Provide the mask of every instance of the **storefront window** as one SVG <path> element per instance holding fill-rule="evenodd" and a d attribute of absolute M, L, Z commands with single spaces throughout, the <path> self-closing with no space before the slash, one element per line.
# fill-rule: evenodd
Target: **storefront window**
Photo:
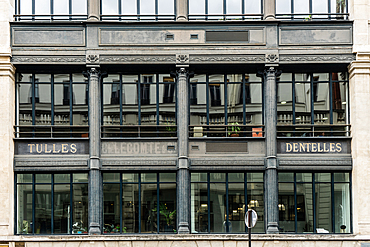
<path fill-rule="evenodd" d="M 256 227 L 252 229 L 252 232 L 264 232 L 264 204 L 263 173 L 191 173 L 191 233 L 245 233 L 247 229 L 245 228 L 244 216 L 247 209 L 254 209 L 258 215 L 258 221 Z"/>
<path fill-rule="evenodd" d="M 88 137 L 88 84 L 86 78 L 81 74 L 22 74 L 17 74 L 16 91 L 17 103 L 16 137 Z"/>
<path fill-rule="evenodd" d="M 168 74 L 150 74 L 130 75 L 112 74 L 103 80 L 103 117 L 102 121 L 103 129 L 102 137 L 176 137 L 177 133 L 176 120 L 176 87 L 175 80 Z"/>
<path fill-rule="evenodd" d="M 87 173 L 79 174 L 16 174 L 17 191 L 16 193 L 17 201 L 17 222 L 17 234 L 87 234 L 88 230 L 88 196 Z M 73 179 L 76 175 L 80 179 Z"/>
<path fill-rule="evenodd" d="M 277 91 L 277 120 L 278 136 L 291 137 L 295 136 L 308 137 L 317 136 L 321 137 L 326 136 L 350 136 L 349 113 L 348 102 L 349 98 L 348 91 L 348 82 L 347 73 L 284 73 L 278 78 Z"/>
<path fill-rule="evenodd" d="M 263 137 L 263 116 L 262 83 L 261 78 L 253 74 L 196 74 L 190 81 L 189 95 L 190 109 L 190 137 Z"/>
<path fill-rule="evenodd" d="M 351 233 L 351 225 L 350 214 L 351 210 L 350 201 L 350 186 L 349 173 L 279 173 L 279 226 L 280 232 L 289 233 Z"/>
<path fill-rule="evenodd" d="M 177 226 L 176 215 L 176 173 L 103 173 L 104 223 L 103 229 L 105 234 L 132 233 L 176 233 Z"/>

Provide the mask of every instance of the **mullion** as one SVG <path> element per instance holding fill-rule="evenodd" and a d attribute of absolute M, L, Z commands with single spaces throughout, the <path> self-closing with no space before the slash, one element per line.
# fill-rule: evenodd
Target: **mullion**
<path fill-rule="evenodd" d="M 139 73 L 138 76 L 137 88 L 138 94 L 138 125 L 141 125 L 141 76 Z M 140 0 L 136 0 L 138 1 Z"/>
<path fill-rule="evenodd" d="M 54 94 L 54 74 L 51 74 L 51 125 L 53 126 L 55 122 L 53 121 L 55 121 L 54 117 L 55 113 L 54 115 L 54 109 L 55 105 L 54 100 L 55 95 Z M 52 135 L 51 137 L 53 137 Z"/>
<path fill-rule="evenodd" d="M 122 234 L 123 228 L 123 209 L 122 211 L 123 204 L 122 199 L 123 201 L 123 188 L 122 173 L 118 173 L 120 174 L 120 234 Z"/>
<path fill-rule="evenodd" d="M 315 190 L 316 192 L 315 183 L 315 173 L 312 173 L 312 193 L 313 197 L 312 195 L 313 201 L 313 231 L 315 234 L 316 230 L 316 205 Z"/>
<path fill-rule="evenodd" d="M 70 229 L 69 234 L 72 234 L 73 222 L 73 174 L 69 174 L 70 178 L 70 206 L 69 204 L 70 208 Z"/>
<path fill-rule="evenodd" d="M 207 214 L 208 230 L 207 228 L 208 232 L 209 234 L 210 232 L 210 173 L 207 173 Z"/>
<path fill-rule="evenodd" d="M 247 177 L 247 173 L 244 173 L 244 199 L 245 197 L 244 203 L 245 207 L 245 211 L 248 211 L 248 198 L 249 200 L 247 192 L 248 190 L 247 191 L 248 182 Z M 246 234 L 248 231 L 248 229 L 245 225 L 245 230 Z"/>
<path fill-rule="evenodd" d="M 226 231 L 228 234 L 230 230 L 229 227 L 229 200 L 228 196 L 229 196 L 228 186 L 229 188 L 228 183 L 228 173 L 226 173 L 226 184 L 225 182 L 226 190 L 226 216 L 227 214 L 226 219 Z M 222 182 L 221 184 L 223 184 Z"/>
<path fill-rule="evenodd" d="M 296 103 L 295 96 L 296 98 L 295 91 L 295 75 L 296 74 L 292 73 L 292 105 L 293 121 L 293 125 L 297 124 L 296 123 L 296 119 L 295 104 Z M 295 131 L 295 128 L 294 129 Z"/>
<path fill-rule="evenodd" d="M 226 74 L 222 75 L 224 76 L 224 84 L 223 82 L 224 86 L 224 114 L 225 120 L 224 124 L 226 125 L 228 124 L 228 120 L 227 103 L 227 92 L 228 88 L 226 87 L 228 87 L 227 80 L 227 76 Z M 220 91 L 221 89 L 221 85 L 222 85 L 220 82 Z M 226 129 L 226 137 L 227 135 L 227 127 Z M 227 0 L 223 0 L 225 1 Z"/>
<path fill-rule="evenodd" d="M 295 225 L 295 233 L 299 232 L 298 231 L 298 228 L 297 223 L 298 225 L 297 209 L 297 186 L 296 177 L 296 173 L 294 173 L 294 181 L 293 185 L 294 191 L 294 211 L 295 215 L 294 219 Z"/>
<path fill-rule="evenodd" d="M 159 123 L 159 74 L 156 74 L 155 79 L 156 77 L 156 124 L 158 127 Z M 151 86 L 149 83 L 149 87 Z"/>
<path fill-rule="evenodd" d="M 69 15 L 69 20 L 73 19 L 72 18 L 71 14 L 72 16 L 72 0 L 69 0 L 69 13 L 70 17 Z"/>
<path fill-rule="evenodd" d="M 155 16 L 156 14 L 155 19 L 157 22 L 158 18 L 158 0 L 155 0 Z"/>
<path fill-rule="evenodd" d="M 32 104 L 32 125 L 35 125 L 36 112 L 35 107 L 36 109 L 35 94 L 35 86 L 36 88 L 35 79 L 35 74 L 32 74 L 32 94 L 31 96 L 32 100 L 31 98 Z M 33 131 L 34 132 L 34 129 L 33 127 Z M 33 135 L 35 134 L 33 133 Z"/>
<path fill-rule="evenodd" d="M 242 103 L 243 109 L 243 125 L 246 125 L 246 88 L 245 73 L 243 73 L 242 76 L 242 97 L 243 105 Z M 243 2 L 244 4 L 244 0 L 242 0 Z M 246 134 L 242 135 L 245 136 L 245 135 Z"/>
<path fill-rule="evenodd" d="M 160 217 L 159 210 L 160 212 L 160 207 L 159 202 L 160 204 L 159 195 L 159 191 L 160 193 L 159 187 L 160 183 L 159 185 L 159 173 L 155 174 L 157 175 L 157 183 L 156 181 L 157 189 L 157 213 L 156 211 L 157 215 L 157 233 L 159 233 L 159 229 Z"/>
<path fill-rule="evenodd" d="M 138 209 L 139 213 L 139 217 L 138 215 L 139 223 L 139 229 L 138 233 L 141 233 L 141 173 L 138 173 L 138 195 L 139 211 Z"/>
<path fill-rule="evenodd" d="M 69 93 L 70 97 L 69 101 L 70 109 L 70 125 L 73 125 L 73 90 L 72 85 L 73 87 L 72 78 L 72 74 L 69 74 Z M 90 82 L 90 79 L 89 80 Z"/>
<path fill-rule="evenodd" d="M 35 174 L 32 174 L 32 221 L 34 225 L 35 222 Z M 35 226 L 33 226 L 32 229 L 32 234 L 35 234 Z"/>
<path fill-rule="evenodd" d="M 54 174 L 51 174 L 51 234 L 54 234 Z"/>
<path fill-rule="evenodd" d="M 331 210 L 332 216 L 331 214 L 332 218 L 332 233 L 335 233 L 335 212 L 334 195 L 334 173 L 331 173 Z"/>
<path fill-rule="evenodd" d="M 140 0 L 135 0 L 137 1 L 136 5 L 137 3 L 137 19 L 139 22 L 140 18 Z M 140 79 L 139 80 L 140 82 Z"/>
<path fill-rule="evenodd" d="M 53 0 L 50 0 L 50 16 L 51 20 L 53 20 L 54 8 L 54 4 Z"/>
<path fill-rule="evenodd" d="M 207 72 L 206 77 L 206 106 L 207 120 L 207 124 L 209 127 L 209 75 Z"/>
<path fill-rule="evenodd" d="M 310 86 L 311 98 L 310 96 L 311 100 L 311 124 L 314 125 L 314 96 L 315 96 L 313 91 L 314 85 L 313 78 L 313 74 L 311 73 L 309 74 L 310 78 Z M 314 136 L 314 128 L 315 127 L 311 126 L 311 132 L 312 130 L 311 136 Z"/>

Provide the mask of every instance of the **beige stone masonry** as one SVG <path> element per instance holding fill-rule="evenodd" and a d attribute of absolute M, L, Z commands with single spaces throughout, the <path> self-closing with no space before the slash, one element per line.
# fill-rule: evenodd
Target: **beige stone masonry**
<path fill-rule="evenodd" d="M 14 113 L 15 95 L 14 91 L 15 87 L 14 82 L 15 67 L 10 63 L 10 56 L 4 56 L 4 55 L 0 57 L 0 131 L 0 189 L 1 187 L 0 194 L 0 235 L 12 235 L 14 227 L 14 194 L 13 155 L 14 151 L 13 137 Z"/>
<path fill-rule="evenodd" d="M 349 67 L 350 79 L 350 110 L 351 114 L 352 144 L 353 170 L 352 176 L 353 220 L 353 230 L 355 234 L 367 235 L 370 234 L 370 159 L 370 130 L 369 126 L 370 122 L 370 53 L 358 53 L 356 61 L 352 62 Z"/>

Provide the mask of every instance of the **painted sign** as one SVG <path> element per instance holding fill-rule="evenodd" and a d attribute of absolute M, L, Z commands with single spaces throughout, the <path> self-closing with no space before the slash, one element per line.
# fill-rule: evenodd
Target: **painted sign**
<path fill-rule="evenodd" d="M 284 154 L 344 154 L 348 153 L 349 148 L 348 150 L 349 144 L 345 141 L 327 140 L 329 141 L 280 141 L 278 147 L 278 152 Z"/>
<path fill-rule="evenodd" d="M 101 151 L 102 155 L 141 155 L 154 155 L 173 154 L 177 154 L 177 146 L 176 142 L 103 142 Z"/>
<path fill-rule="evenodd" d="M 15 154 L 20 155 L 71 155 L 84 154 L 88 154 L 88 141 L 77 141 L 73 142 L 63 141 L 54 142 L 50 141 L 41 142 L 27 142 L 21 141 L 23 142 L 15 142 Z"/>

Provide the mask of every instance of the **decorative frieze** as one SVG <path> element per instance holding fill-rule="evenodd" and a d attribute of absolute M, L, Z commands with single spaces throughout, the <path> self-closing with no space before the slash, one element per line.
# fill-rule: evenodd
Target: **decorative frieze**
<path fill-rule="evenodd" d="M 71 63 L 75 64 L 77 63 L 81 64 L 85 64 L 86 60 L 85 56 L 14 56 L 11 58 L 11 62 L 16 64 L 19 63 L 63 63 L 63 64 L 67 63 Z"/>
<path fill-rule="evenodd" d="M 175 63 L 177 58 L 173 55 L 155 55 L 157 56 L 149 55 L 101 55 L 100 58 L 100 63 Z"/>
<path fill-rule="evenodd" d="M 288 62 L 326 62 L 330 63 L 335 62 L 339 62 L 348 63 L 355 60 L 356 58 L 354 54 L 341 55 L 335 54 L 337 55 L 280 55 L 279 59 L 281 63 Z"/>
<path fill-rule="evenodd" d="M 209 63 L 218 62 L 241 62 L 239 63 L 246 62 L 259 62 L 264 63 L 265 61 L 265 55 L 215 55 L 190 55 L 190 63 L 203 62 L 211 62 Z"/>

